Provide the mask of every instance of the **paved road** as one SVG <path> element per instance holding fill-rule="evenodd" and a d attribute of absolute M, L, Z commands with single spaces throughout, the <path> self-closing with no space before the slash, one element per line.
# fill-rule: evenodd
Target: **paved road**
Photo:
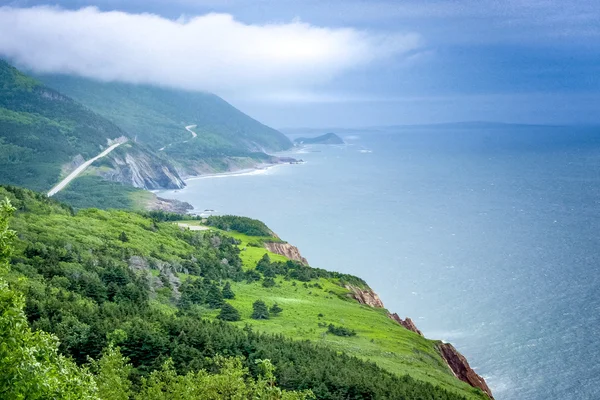
<path fill-rule="evenodd" d="M 127 141 L 122 141 L 124 142 L 115 143 L 93 158 L 85 162 L 73 171 L 64 179 L 50 190 L 47 194 L 49 198 L 57 193 L 65 187 L 74 179 L 79 175 L 89 166 L 98 159 L 103 157 L 107 155 L 117 147 Z"/>
<path fill-rule="evenodd" d="M 192 134 L 193 138 L 197 137 L 197 134 L 190 129 L 195 128 L 196 128 L 197 125 L 188 125 L 190 126 L 186 126 L 185 129 L 189 131 Z"/>

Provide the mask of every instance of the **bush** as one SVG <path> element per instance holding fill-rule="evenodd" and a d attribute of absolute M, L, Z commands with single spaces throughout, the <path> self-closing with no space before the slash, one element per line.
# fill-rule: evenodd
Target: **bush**
<path fill-rule="evenodd" d="M 278 316 L 283 310 L 276 302 L 269 310 L 271 314 L 275 315 L 273 316 Z"/>
<path fill-rule="evenodd" d="M 264 279 L 262 283 L 262 286 L 266 288 L 273 287 L 275 286 L 275 282 L 273 278 L 272 277 L 268 277 Z"/>
<path fill-rule="evenodd" d="M 329 324 L 327 332 L 333 334 L 337 336 L 341 336 L 346 337 L 356 336 L 356 332 L 355 331 L 345 327 L 340 326 L 336 326 L 332 324 Z"/>

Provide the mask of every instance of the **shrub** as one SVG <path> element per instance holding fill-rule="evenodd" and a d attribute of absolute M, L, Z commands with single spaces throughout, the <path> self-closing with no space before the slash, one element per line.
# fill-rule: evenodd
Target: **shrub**
<path fill-rule="evenodd" d="M 269 310 L 269 312 L 275 316 L 278 316 L 283 310 L 276 302 Z"/>
<path fill-rule="evenodd" d="M 262 286 L 267 288 L 276 286 L 275 285 L 275 282 L 273 278 L 272 277 L 268 277 L 264 279 L 262 283 Z"/>
<path fill-rule="evenodd" d="M 333 334 L 337 336 L 346 336 L 344 337 L 356 336 L 356 332 L 355 331 L 345 327 L 340 326 L 336 326 L 332 324 L 329 324 L 327 332 Z"/>

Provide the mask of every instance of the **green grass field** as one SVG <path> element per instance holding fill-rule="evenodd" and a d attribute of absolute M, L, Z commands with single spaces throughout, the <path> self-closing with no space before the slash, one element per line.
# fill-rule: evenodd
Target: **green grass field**
<path fill-rule="evenodd" d="M 234 324 L 241 326 L 250 325 L 256 330 L 268 333 L 279 334 L 298 340 L 309 340 L 327 347 L 371 361 L 388 370 L 399 375 L 408 374 L 417 379 L 441 386 L 448 390 L 460 393 L 469 398 L 485 398 L 479 391 L 455 378 L 435 348 L 436 341 L 426 339 L 404 328 L 387 316 L 388 310 L 361 305 L 350 297 L 350 292 L 338 284 L 335 279 L 321 279 L 306 283 L 293 280 L 287 281 L 277 275 L 275 288 L 264 288 L 261 283 L 232 282 L 232 288 L 237 297 L 227 301 L 240 311 L 242 320 Z M 251 237 L 235 232 L 224 232 L 240 241 L 241 256 L 245 269 L 252 269 L 266 252 L 272 261 L 287 261 L 285 257 L 271 253 L 263 248 L 248 245 L 257 241 L 257 237 Z M 276 302 L 284 311 L 278 316 L 265 320 L 255 320 L 251 319 L 252 303 L 259 299 L 263 300 L 270 307 Z M 341 337 L 326 333 L 329 323 L 354 329 L 358 335 L 351 337 Z M 217 311 L 210 311 L 203 314 L 210 318 L 216 317 Z M 191 225 L 202 225 L 197 221 L 184 221 Z M 315 287 L 316 282 L 320 287 Z"/>

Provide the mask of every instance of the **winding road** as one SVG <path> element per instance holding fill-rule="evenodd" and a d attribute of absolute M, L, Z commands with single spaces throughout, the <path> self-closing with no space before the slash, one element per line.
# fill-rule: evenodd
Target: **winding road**
<path fill-rule="evenodd" d="M 190 129 L 197 127 L 197 125 L 189 125 L 185 127 L 186 130 L 192 134 L 192 139 L 197 137 L 197 134 L 193 131 Z M 165 146 L 159 149 L 159 151 L 163 151 L 166 148 L 172 145 L 174 143 L 170 143 Z M 187 144 L 187 140 L 186 140 L 182 142 Z"/>
<path fill-rule="evenodd" d="M 103 157 L 107 155 L 116 148 L 128 140 L 124 140 L 113 144 L 109 147 L 93 158 L 87 161 L 86 161 L 69 174 L 69 175 L 55 186 L 48 192 L 47 196 L 50 197 L 54 195 L 63 189 L 74 179 L 79 175 L 88 167 L 94 162 L 98 159 Z"/>
<path fill-rule="evenodd" d="M 186 126 L 185 129 L 192 134 L 193 138 L 197 137 L 197 134 L 190 129 L 195 128 L 198 126 L 196 125 L 188 125 L 190 126 Z"/>

